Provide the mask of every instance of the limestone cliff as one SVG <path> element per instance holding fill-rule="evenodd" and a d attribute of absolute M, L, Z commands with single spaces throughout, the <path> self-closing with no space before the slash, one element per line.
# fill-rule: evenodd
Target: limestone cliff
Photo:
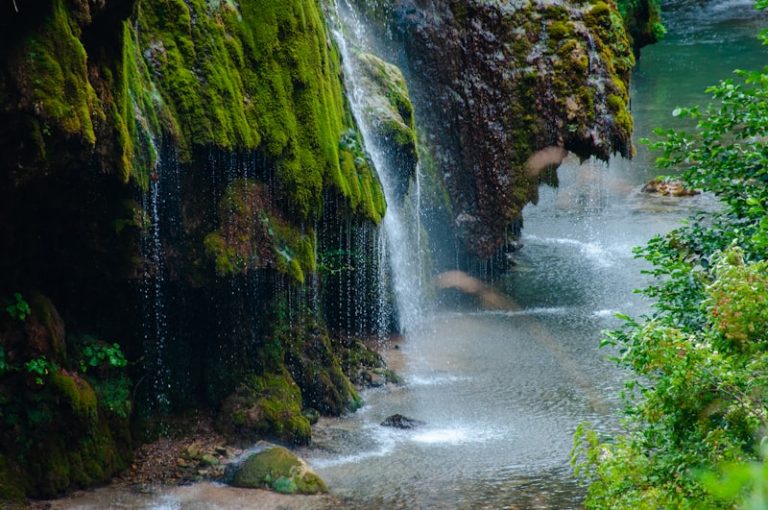
<path fill-rule="evenodd" d="M 632 121 L 629 111 L 628 83 L 635 56 L 622 18 L 613 2 L 593 1 L 515 1 L 395 0 L 379 2 L 357 2 L 357 7 L 378 31 L 384 50 L 403 67 L 415 100 L 417 122 L 436 160 L 435 166 L 450 194 L 452 225 L 475 258 L 486 259 L 499 251 L 513 236 L 525 203 L 536 200 L 539 178 L 523 171 L 524 164 L 534 151 L 550 146 L 561 146 L 583 158 L 595 156 L 606 160 L 612 152 L 630 156 Z"/>

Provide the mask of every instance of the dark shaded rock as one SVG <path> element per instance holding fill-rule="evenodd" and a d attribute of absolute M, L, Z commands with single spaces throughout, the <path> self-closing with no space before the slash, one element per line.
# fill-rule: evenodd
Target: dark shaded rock
<path fill-rule="evenodd" d="M 399 414 L 395 414 L 386 418 L 381 424 L 381 426 L 397 428 L 402 429 L 412 429 L 426 424 L 419 420 L 412 419 Z"/>

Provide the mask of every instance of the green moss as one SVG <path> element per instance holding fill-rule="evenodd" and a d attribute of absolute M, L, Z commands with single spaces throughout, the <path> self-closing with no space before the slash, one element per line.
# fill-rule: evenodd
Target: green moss
<path fill-rule="evenodd" d="M 121 455 L 107 421 L 100 420 L 88 433 L 77 438 L 67 438 L 63 435 L 45 437 L 36 448 L 35 454 L 29 458 L 28 467 L 34 488 L 31 495 L 41 497 L 54 497 L 71 488 L 85 488 L 97 483 L 104 483 L 113 475 L 127 467 L 127 459 Z"/>
<path fill-rule="evenodd" d="M 219 233 L 215 232 L 206 236 L 204 240 L 204 247 L 209 256 L 213 257 L 217 274 L 222 275 L 234 274 L 242 269 L 239 263 L 242 259 L 239 258 L 234 248 L 228 247 L 224 238 Z"/>
<path fill-rule="evenodd" d="M 307 275 L 315 271 L 316 267 L 314 248 L 315 239 L 313 230 L 304 231 L 286 220 L 270 205 L 263 185 L 251 179 L 237 179 L 229 184 L 219 205 L 219 229 L 207 235 L 203 242 L 206 253 L 214 262 L 217 274 L 224 276 L 236 274 L 262 268 L 272 268 L 289 275 L 299 283 L 303 283 Z"/>
<path fill-rule="evenodd" d="M 87 58 L 86 52 L 79 38 L 81 29 L 64 0 L 54 0 L 44 23 L 25 40 L 23 46 L 26 85 L 37 108 L 41 110 L 41 116 L 70 136 L 77 136 L 92 146 L 96 140 L 92 116 L 99 105 L 94 91 L 88 79 Z"/>
<path fill-rule="evenodd" d="M 609 95 L 607 99 L 608 106 L 612 112 L 620 112 L 623 108 L 624 104 L 624 100 L 620 97 L 616 95 Z"/>
<path fill-rule="evenodd" d="M 661 9 L 659 0 L 617 0 L 617 6 L 625 23 L 628 32 L 632 38 L 633 46 L 637 52 L 642 46 L 656 42 L 664 37 L 666 31 L 661 19 Z"/>
<path fill-rule="evenodd" d="M 548 32 L 551 39 L 559 41 L 573 36 L 573 25 L 567 21 L 562 21 L 558 20 L 550 23 Z"/>
<path fill-rule="evenodd" d="M 174 118 L 166 114 L 166 109 L 161 97 L 152 81 L 139 44 L 138 38 L 130 23 L 126 20 L 123 24 L 121 65 L 116 69 L 114 83 L 110 87 L 116 91 L 116 100 L 112 102 L 110 110 L 111 120 L 117 133 L 116 137 L 121 159 L 124 180 L 134 177 L 144 190 L 149 187 L 149 178 L 158 158 L 153 140 L 160 136 L 163 129 L 174 138 L 179 139 L 179 130 Z"/>
<path fill-rule="evenodd" d="M 269 488 L 278 492 L 289 494 L 299 493 L 304 494 L 315 494 L 328 492 L 326 486 L 319 476 L 310 470 L 290 451 L 281 447 L 274 447 L 251 456 L 239 466 L 232 481 L 232 485 L 237 487 L 254 488 Z"/>
<path fill-rule="evenodd" d="M 233 3 L 211 2 L 204 0 L 161 0 L 154 2 L 140 1 L 138 11 L 138 30 L 147 65 L 179 131 L 182 158 L 189 158 L 194 145 L 212 145 L 225 149 L 260 149 L 275 161 L 277 184 L 291 215 L 301 219 L 317 218 L 321 214 L 323 190 L 331 186 L 349 201 L 350 207 L 378 222 L 384 210 L 357 209 L 351 204 L 362 204 L 358 179 L 367 179 L 379 186 L 370 168 L 358 167 L 354 173 L 342 172 L 338 144 L 344 132 L 354 125 L 343 96 L 338 55 L 329 42 L 318 3 L 294 0 L 277 3 L 265 0 L 242 3 L 237 10 Z"/>
<path fill-rule="evenodd" d="M 335 344 L 322 326 L 314 323 L 310 316 L 294 323 L 293 328 L 279 332 L 280 342 L 287 347 L 286 360 L 293 378 L 301 389 L 304 407 L 315 409 L 324 414 L 339 415 L 346 411 L 354 411 L 362 405 L 362 401 L 344 369 L 350 365 L 343 365 L 343 358 L 348 346 Z"/>
<path fill-rule="evenodd" d="M 287 371 L 267 372 L 261 375 L 253 374 L 247 377 L 233 395 L 229 397 L 223 406 L 219 419 L 219 427 L 227 434 L 239 437 L 272 437 L 298 444 L 308 443 L 311 437 L 310 423 L 301 411 L 302 407 L 301 392 Z"/>
<path fill-rule="evenodd" d="M 88 382 L 78 376 L 67 373 L 63 371 L 59 371 L 51 374 L 50 382 L 59 394 L 65 401 L 75 416 L 80 419 L 83 423 L 89 426 L 93 425 L 96 421 L 98 417 L 97 403 L 97 397 L 95 392 Z"/>
<path fill-rule="evenodd" d="M 25 496 L 28 490 L 28 482 L 20 471 L 10 464 L 8 459 L 4 456 L 0 456 L 0 507 L 4 504 L 15 504 L 25 502 Z"/>

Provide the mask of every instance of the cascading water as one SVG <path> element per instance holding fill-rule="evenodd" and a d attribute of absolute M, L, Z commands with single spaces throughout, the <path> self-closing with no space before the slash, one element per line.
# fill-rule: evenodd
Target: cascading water
<path fill-rule="evenodd" d="M 420 242 L 420 202 L 417 191 L 416 203 L 410 218 L 402 197 L 397 196 L 394 183 L 396 171 L 388 162 L 387 150 L 375 134 L 372 123 L 363 106 L 366 92 L 360 81 L 361 72 L 352 51 L 365 46 L 365 27 L 347 0 L 342 0 L 335 5 L 336 25 L 333 32 L 341 54 L 345 83 L 352 111 L 363 138 L 366 149 L 378 174 L 388 206 L 387 212 L 383 220 L 384 239 L 380 242 L 380 248 L 386 248 L 387 252 L 399 322 L 400 333 L 413 332 L 422 322 L 425 312 L 425 305 L 422 293 L 422 284 Z M 382 307 L 381 314 L 385 313 L 386 307 Z"/>

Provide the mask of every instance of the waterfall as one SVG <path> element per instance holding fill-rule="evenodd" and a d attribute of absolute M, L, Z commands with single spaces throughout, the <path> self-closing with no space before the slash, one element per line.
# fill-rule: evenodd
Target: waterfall
<path fill-rule="evenodd" d="M 364 25 L 346 0 L 339 0 L 340 4 L 335 4 L 335 23 L 333 33 L 342 58 L 345 86 L 353 114 L 362 135 L 365 147 L 381 182 L 388 208 L 382 223 L 384 237 L 378 247 L 386 249 L 393 287 L 400 332 L 405 333 L 414 331 L 421 322 L 425 314 L 421 283 L 420 222 L 419 216 L 420 198 L 416 197 L 416 206 L 409 212 L 402 197 L 396 196 L 395 177 L 397 171 L 388 164 L 387 150 L 375 134 L 371 121 L 364 111 L 363 102 L 366 92 L 360 80 L 361 72 L 353 52 L 353 46 L 364 46 L 366 31 Z"/>

